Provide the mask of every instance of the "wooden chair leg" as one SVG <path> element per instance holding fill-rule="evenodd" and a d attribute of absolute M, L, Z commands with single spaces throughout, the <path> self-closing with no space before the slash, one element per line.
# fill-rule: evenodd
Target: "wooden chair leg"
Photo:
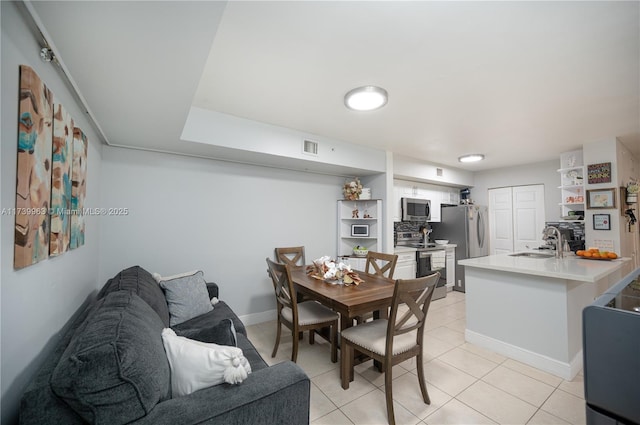
<path fill-rule="evenodd" d="M 391 362 L 385 362 L 385 390 L 387 413 L 389 425 L 395 425 L 395 421 L 393 404 L 392 391 L 392 372 L 391 370 L 392 366 Z"/>
<path fill-rule="evenodd" d="M 278 318 L 277 324 L 277 328 L 276 339 L 274 348 L 272 352 L 272 358 L 276 356 L 280 341 L 281 333 L 281 328 L 282 326 L 280 321 Z"/>
<path fill-rule="evenodd" d="M 331 342 L 330 340 L 331 350 L 331 359 L 332 363 L 336 363 L 338 361 L 337 356 L 337 329 L 338 325 L 337 321 L 331 326 L 330 331 L 330 336 Z"/>
<path fill-rule="evenodd" d="M 295 336 L 297 333 L 298 332 L 294 332 L 292 336 L 293 344 L 291 361 L 292 360 L 295 364 L 297 361 L 298 347 L 299 343 L 299 339 L 295 338 Z"/>
<path fill-rule="evenodd" d="M 346 390 L 349 388 L 350 376 L 350 372 L 353 368 L 353 348 L 347 344 L 343 342 L 341 348 L 341 356 L 340 360 L 341 364 L 341 376 L 342 388 Z"/>
<path fill-rule="evenodd" d="M 421 352 L 417 357 L 417 364 L 418 378 L 421 391 L 423 399 L 425 403 L 430 405 L 430 398 L 427 390 L 425 378 L 424 374 L 424 370 L 423 357 Z"/>
<path fill-rule="evenodd" d="M 312 345 L 315 343 L 315 332 L 312 328 L 310 331 L 309 329 L 309 344 Z"/>

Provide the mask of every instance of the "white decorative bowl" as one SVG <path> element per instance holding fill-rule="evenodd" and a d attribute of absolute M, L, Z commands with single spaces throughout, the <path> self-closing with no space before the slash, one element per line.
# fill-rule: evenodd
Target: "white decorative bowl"
<path fill-rule="evenodd" d="M 356 256 L 361 257 L 366 257 L 368 253 L 368 249 L 358 249 L 354 248 L 353 250 L 353 254 Z"/>
<path fill-rule="evenodd" d="M 435 240 L 434 242 L 438 245 L 445 245 L 449 243 L 449 240 Z"/>

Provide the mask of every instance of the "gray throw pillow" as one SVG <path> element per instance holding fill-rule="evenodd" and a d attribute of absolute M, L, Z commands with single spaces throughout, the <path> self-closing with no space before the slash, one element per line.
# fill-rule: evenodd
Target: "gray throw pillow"
<path fill-rule="evenodd" d="M 224 319 L 213 326 L 201 329 L 191 330 L 177 330 L 176 332 L 179 336 L 183 336 L 190 339 L 208 343 L 213 343 L 218 345 L 233 346 L 237 346 L 237 340 L 236 331 L 232 319 Z"/>
<path fill-rule="evenodd" d="M 163 278 L 159 281 L 160 287 L 164 290 L 170 314 L 170 326 L 174 326 L 178 324 L 211 311 L 213 307 L 209 298 L 205 280 L 202 271 L 198 271 L 188 275 L 181 275 L 167 280 Z"/>

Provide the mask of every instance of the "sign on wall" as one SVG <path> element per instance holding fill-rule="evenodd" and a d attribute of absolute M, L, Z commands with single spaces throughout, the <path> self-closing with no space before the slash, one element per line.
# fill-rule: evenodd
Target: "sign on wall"
<path fill-rule="evenodd" d="M 611 162 L 606 162 L 608 163 L 591 164 L 587 166 L 588 183 L 590 184 L 607 183 L 611 182 Z"/>

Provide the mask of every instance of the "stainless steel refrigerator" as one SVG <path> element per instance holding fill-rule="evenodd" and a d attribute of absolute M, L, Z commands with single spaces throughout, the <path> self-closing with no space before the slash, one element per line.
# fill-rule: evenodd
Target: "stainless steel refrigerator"
<path fill-rule="evenodd" d="M 431 223 L 432 231 L 431 236 L 432 240 L 442 239 L 449 240 L 449 244 L 457 244 L 455 251 L 456 259 L 454 290 L 465 292 L 465 282 L 464 267 L 458 264 L 458 260 L 489 255 L 488 207 L 484 206 L 472 205 L 460 205 L 441 208 L 441 222 Z"/>

